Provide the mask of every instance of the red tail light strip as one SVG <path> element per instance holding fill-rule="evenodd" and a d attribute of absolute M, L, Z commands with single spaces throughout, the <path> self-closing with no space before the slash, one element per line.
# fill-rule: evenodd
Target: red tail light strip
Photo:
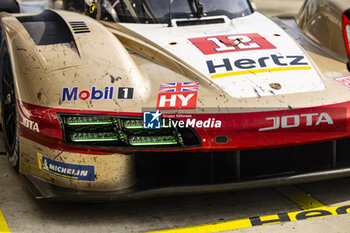
<path fill-rule="evenodd" d="M 198 148 L 194 148 L 184 149 L 184 151 L 224 151 L 237 149 L 239 150 L 265 148 L 284 146 L 332 140 L 350 136 L 350 102 L 345 102 L 332 105 L 290 110 L 271 110 L 263 112 L 255 112 L 224 114 L 192 114 L 191 120 L 195 119 L 204 121 L 209 118 L 214 118 L 222 122 L 222 126 L 220 129 L 212 128 L 202 128 L 194 127 L 202 141 L 202 146 Z M 89 148 L 66 145 L 63 141 L 61 125 L 56 113 L 73 113 L 103 115 L 126 116 L 142 117 L 142 113 L 122 113 L 110 112 L 48 108 L 29 104 L 18 101 L 20 126 L 20 136 L 53 149 L 79 153 L 92 154 L 108 154 L 122 152 L 128 152 L 137 151 L 133 148 L 127 149 L 93 148 Z M 228 139 L 226 144 L 216 143 L 216 136 L 221 137 L 226 136 Z M 27 118 L 30 122 L 25 124 L 23 118 Z M 181 117 L 171 117 L 180 120 L 186 120 Z M 32 125 L 38 123 L 38 128 Z"/>
<path fill-rule="evenodd" d="M 345 44 L 346 50 L 349 57 L 350 55 L 350 43 L 349 45 L 350 41 L 350 20 L 344 12 L 343 17 L 343 33 Z"/>

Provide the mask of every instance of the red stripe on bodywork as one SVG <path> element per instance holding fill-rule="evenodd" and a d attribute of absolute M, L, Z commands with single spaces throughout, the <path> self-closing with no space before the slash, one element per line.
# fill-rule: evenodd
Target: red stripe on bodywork
<path fill-rule="evenodd" d="M 195 128 L 202 140 L 202 146 L 199 148 L 179 149 L 183 151 L 217 151 L 238 150 L 259 149 L 263 148 L 287 146 L 325 141 L 343 138 L 350 136 L 349 121 L 348 115 L 350 107 L 350 102 L 343 103 L 318 107 L 286 110 L 240 113 L 222 113 L 188 114 L 191 118 L 204 121 L 210 118 L 217 120 L 222 121 L 222 128 Z M 126 152 L 139 151 L 136 149 L 100 149 L 70 146 L 63 143 L 61 125 L 56 113 L 70 113 L 123 116 L 133 116 L 142 117 L 142 113 L 133 113 L 83 110 L 77 110 L 54 108 L 50 108 L 34 105 L 18 101 L 20 117 L 24 116 L 31 120 L 39 124 L 40 133 L 33 131 L 22 125 L 20 128 L 20 136 L 28 139 L 53 149 L 79 153 L 94 154 L 108 154 L 120 152 Z M 293 125 L 294 116 L 299 116 L 300 120 L 298 127 L 290 127 L 264 131 L 259 130 L 273 127 L 273 118 L 285 119 L 284 123 L 288 126 Z M 317 118 L 316 114 L 320 115 L 322 113 L 327 113 L 331 118 L 333 124 L 329 124 L 324 120 L 317 125 Z M 227 144 L 216 144 L 215 139 L 216 136 L 227 136 L 229 140 Z M 180 120 L 187 120 L 186 116 L 180 115 L 164 114 L 164 117 L 168 117 Z"/>

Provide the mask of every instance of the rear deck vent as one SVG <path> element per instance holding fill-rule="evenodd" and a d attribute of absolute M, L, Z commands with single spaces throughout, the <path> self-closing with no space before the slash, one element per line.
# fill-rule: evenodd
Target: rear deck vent
<path fill-rule="evenodd" d="M 74 22 L 69 22 L 69 23 L 71 26 L 75 34 L 76 32 L 76 34 L 83 33 L 89 33 L 90 31 L 88 27 L 87 26 L 84 21 L 72 21 Z"/>
<path fill-rule="evenodd" d="M 72 33 L 66 22 L 62 19 L 60 15 L 53 11 L 49 10 L 45 10 L 40 14 L 36 15 L 32 15 L 18 16 L 17 19 L 23 26 L 27 31 L 34 43 L 39 46 L 56 44 L 71 43 L 74 39 Z"/>
<path fill-rule="evenodd" d="M 176 25 L 180 27 L 181 26 L 190 26 L 199 25 L 216 24 L 225 23 L 225 20 L 222 18 L 213 18 L 215 19 L 198 20 L 194 20 L 178 21 L 177 20 Z"/>

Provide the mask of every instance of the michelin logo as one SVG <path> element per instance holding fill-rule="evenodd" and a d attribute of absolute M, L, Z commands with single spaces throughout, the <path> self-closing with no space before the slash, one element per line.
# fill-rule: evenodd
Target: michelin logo
<path fill-rule="evenodd" d="M 81 165 L 65 163 L 51 159 L 38 153 L 38 160 L 39 168 L 44 171 L 51 174 L 64 178 L 69 179 L 85 181 L 95 181 L 95 170 L 94 166 L 88 165 Z"/>

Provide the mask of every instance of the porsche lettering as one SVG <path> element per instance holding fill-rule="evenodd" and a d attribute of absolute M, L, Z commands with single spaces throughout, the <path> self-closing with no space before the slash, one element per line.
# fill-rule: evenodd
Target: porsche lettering
<path fill-rule="evenodd" d="M 248 70 L 258 68 L 266 68 L 271 66 L 275 67 L 302 66 L 308 66 L 309 64 L 305 59 L 305 57 L 300 55 L 292 55 L 286 56 L 273 54 L 268 57 L 262 57 L 255 60 L 246 58 L 242 59 L 238 59 L 233 61 L 228 58 L 221 59 L 223 60 L 219 62 L 215 62 L 211 60 L 206 61 L 209 73 L 212 74 L 218 73 L 220 71 L 224 71 L 228 72 L 234 70 L 234 68 L 242 70 Z"/>
<path fill-rule="evenodd" d="M 280 129 L 295 128 L 303 126 L 303 127 L 316 126 L 323 124 L 333 125 L 334 123 L 331 117 L 328 113 L 309 113 L 311 114 L 289 115 L 290 116 L 274 117 L 266 118 L 266 121 L 270 121 L 271 125 L 270 127 L 262 128 L 259 129 L 260 133 L 262 131 L 268 131 Z"/>

